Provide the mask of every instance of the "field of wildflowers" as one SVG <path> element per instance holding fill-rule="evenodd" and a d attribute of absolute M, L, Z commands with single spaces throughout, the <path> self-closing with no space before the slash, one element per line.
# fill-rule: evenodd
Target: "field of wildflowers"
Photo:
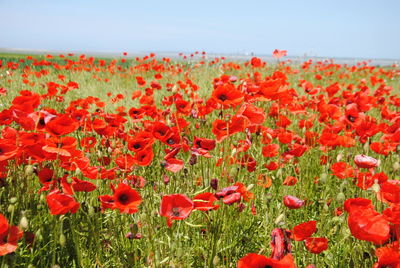
<path fill-rule="evenodd" d="M 362 62 L 356 65 L 343 65 L 328 61 L 308 61 L 296 66 L 285 59 L 286 51 L 277 49 L 273 54 L 276 60 L 268 63 L 256 57 L 243 62 L 209 57 L 204 52 L 181 55 L 181 59 L 159 58 L 155 55 L 133 58 L 125 53 L 115 60 L 73 54 L 36 56 L 0 55 L 0 267 L 309 267 L 400 267 L 400 179 L 400 70 L 397 65 L 381 67 Z"/>

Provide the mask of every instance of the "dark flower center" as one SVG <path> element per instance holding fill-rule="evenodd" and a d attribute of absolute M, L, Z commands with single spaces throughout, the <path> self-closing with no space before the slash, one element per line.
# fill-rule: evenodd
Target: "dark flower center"
<path fill-rule="evenodd" d="M 355 122 L 356 118 L 357 117 L 353 117 L 352 115 L 350 115 L 347 117 L 350 122 Z"/>
<path fill-rule="evenodd" d="M 125 194 L 121 194 L 123 195 L 120 195 L 118 199 L 122 204 L 126 204 L 129 199 L 129 196 Z"/>
<path fill-rule="evenodd" d="M 175 207 L 172 209 L 172 212 L 173 216 L 177 216 L 176 217 L 180 216 L 180 213 L 179 208 Z"/>
<path fill-rule="evenodd" d="M 223 94 L 219 96 L 219 99 L 222 101 L 224 101 L 228 99 L 226 95 L 224 94 Z"/>
<path fill-rule="evenodd" d="M 37 123 L 41 126 L 44 126 L 45 125 L 45 121 L 44 118 L 40 118 L 39 122 Z"/>
<path fill-rule="evenodd" d="M 135 143 L 133 147 L 136 149 L 139 149 L 141 147 L 140 144 L 136 143 L 136 145 Z"/>
<path fill-rule="evenodd" d="M 175 143 L 173 139 L 171 138 L 167 140 L 167 143 L 171 145 L 173 145 Z"/>
<path fill-rule="evenodd" d="M 2 239 L 3 243 L 8 243 L 8 235 L 4 235 Z"/>

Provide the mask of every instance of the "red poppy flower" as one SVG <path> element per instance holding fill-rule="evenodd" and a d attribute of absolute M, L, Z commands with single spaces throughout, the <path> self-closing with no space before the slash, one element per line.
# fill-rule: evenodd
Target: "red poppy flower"
<path fill-rule="evenodd" d="M 243 101 L 244 97 L 241 91 L 240 91 L 232 84 L 224 84 L 217 86 L 214 90 L 212 94 L 212 97 L 215 102 L 221 104 L 223 108 L 227 108 L 232 107 L 239 105 Z"/>
<path fill-rule="evenodd" d="M 166 169 L 174 173 L 178 172 L 179 171 L 184 167 L 184 163 L 183 160 L 178 159 L 174 158 L 168 158 L 164 163 L 163 161 L 162 166 Z"/>
<path fill-rule="evenodd" d="M 114 205 L 114 209 L 118 209 L 121 213 L 125 213 L 132 214 L 138 211 L 138 206 L 142 203 L 142 199 L 138 192 L 134 189 L 133 189 L 128 185 L 124 183 L 120 183 L 115 191 L 113 195 Z"/>
<path fill-rule="evenodd" d="M 96 189 L 96 185 L 92 183 L 87 181 L 81 180 L 75 177 L 72 177 L 73 181 L 71 185 L 72 185 L 73 190 L 76 192 L 90 192 L 95 190 Z"/>
<path fill-rule="evenodd" d="M 272 161 L 272 162 L 267 163 L 269 164 L 265 164 L 265 167 L 269 170 L 275 170 L 279 168 L 279 166 L 277 162 Z M 285 183 L 284 185 L 286 185 Z"/>
<path fill-rule="evenodd" d="M 273 52 L 273 57 L 278 59 L 282 57 L 287 55 L 287 50 L 281 50 L 275 49 Z"/>
<path fill-rule="evenodd" d="M 58 192 L 60 191 L 55 191 L 50 193 L 46 196 L 46 200 L 49 208 L 52 215 L 63 215 L 69 212 L 74 213 L 76 213 L 80 206 L 81 205 L 77 202 L 75 200 L 72 196 L 65 194 Z"/>
<path fill-rule="evenodd" d="M 263 65 L 263 63 L 261 59 L 257 57 L 252 57 L 250 61 L 251 65 L 254 67 L 262 67 Z"/>
<path fill-rule="evenodd" d="M 280 260 L 277 260 L 253 253 L 249 253 L 238 261 L 237 268 L 264 268 L 268 267 L 285 268 L 295 268 L 296 266 L 292 255 L 290 254 L 287 255 Z"/>
<path fill-rule="evenodd" d="M 80 145 L 86 149 L 94 148 L 97 142 L 96 138 L 94 137 L 83 137 L 80 141 Z"/>
<path fill-rule="evenodd" d="M 12 140 L 0 139 L 0 161 L 4 161 L 9 159 L 13 157 L 17 154 L 18 150 L 17 146 L 15 145 L 15 141 Z"/>
<path fill-rule="evenodd" d="M 61 115 L 51 120 L 47 123 L 45 127 L 48 132 L 56 136 L 59 136 L 68 134 L 77 130 L 79 126 L 78 122 L 67 115 Z"/>
<path fill-rule="evenodd" d="M 154 153 L 153 152 L 152 147 L 148 147 L 146 150 L 142 150 L 138 152 L 135 153 L 134 158 L 135 162 L 134 163 L 139 166 L 146 166 L 150 165 L 154 157 Z"/>
<path fill-rule="evenodd" d="M 262 148 L 262 153 L 264 157 L 274 157 L 278 155 L 279 153 L 279 148 L 280 148 L 278 144 L 268 144 Z"/>
<path fill-rule="evenodd" d="M 380 214 L 368 205 L 366 207 L 360 206 L 352 206 L 345 203 L 345 209 L 350 212 L 348 218 L 348 225 L 353 236 L 358 239 L 372 242 L 375 244 L 381 244 L 385 242 L 389 239 L 390 227 L 388 222 L 383 215 Z"/>
<path fill-rule="evenodd" d="M 296 177 L 291 176 L 287 176 L 284 181 L 283 184 L 284 185 L 288 186 L 292 186 L 296 184 L 297 184 L 298 180 Z"/>
<path fill-rule="evenodd" d="M 169 227 L 172 225 L 172 220 L 182 220 L 187 218 L 190 214 L 194 208 L 194 202 L 185 195 L 183 194 L 173 194 L 171 195 L 167 195 L 163 196 L 161 203 L 160 210 L 160 215 L 167 218 Z"/>
<path fill-rule="evenodd" d="M 280 260 L 284 258 L 287 254 L 291 254 L 292 249 L 289 231 L 281 228 L 275 228 L 271 233 L 271 240 L 270 245 L 272 249 L 271 258 L 276 260 Z"/>
<path fill-rule="evenodd" d="M 297 241 L 302 241 L 309 237 L 316 232 L 316 221 L 309 221 L 300 224 L 294 227 L 291 233 L 292 238 Z"/>
<path fill-rule="evenodd" d="M 214 149 L 216 145 L 216 141 L 213 139 L 209 139 L 197 137 L 196 136 L 193 142 L 193 147 L 196 148 L 200 148 L 205 150 L 210 151 Z"/>
<path fill-rule="evenodd" d="M 251 104 L 245 103 L 240 108 L 237 113 L 237 115 L 241 115 L 245 117 L 249 120 L 250 124 L 248 125 L 258 125 L 262 124 L 265 120 L 266 117 L 264 109 L 260 108 L 257 107 Z"/>
<path fill-rule="evenodd" d="M 388 180 L 380 185 L 380 190 L 378 194 L 377 195 L 378 199 L 385 202 L 390 204 L 395 203 L 400 203 L 400 185 L 398 180 Z"/>
<path fill-rule="evenodd" d="M 316 237 L 310 237 L 305 240 L 305 245 L 308 251 L 315 254 L 319 254 L 320 253 L 328 248 L 328 241 L 326 238 Z"/>
<path fill-rule="evenodd" d="M 378 164 L 378 160 L 372 157 L 364 155 L 356 155 L 354 159 L 355 164 L 360 168 L 365 168 L 369 169 L 377 167 L 379 163 Z"/>
<path fill-rule="evenodd" d="M 27 113 L 32 113 L 40 104 L 41 99 L 39 94 L 26 90 L 20 92 L 20 96 L 15 97 L 12 102 L 14 108 Z"/>
<path fill-rule="evenodd" d="M 54 171 L 52 169 L 48 168 L 43 168 L 38 172 L 38 176 L 41 183 L 44 184 L 51 182 L 54 178 Z"/>
<path fill-rule="evenodd" d="M 161 122 L 156 122 L 153 126 L 152 133 L 154 137 L 155 138 L 161 141 L 164 141 L 170 136 L 171 128 L 165 124 Z"/>
<path fill-rule="evenodd" d="M 62 156 L 69 157 L 74 155 L 76 151 L 77 140 L 73 137 L 54 137 L 45 140 L 45 144 L 42 148 L 42 149 L 46 154 L 51 154 L 53 155 L 49 157 L 53 157 Z"/>
<path fill-rule="evenodd" d="M 333 175 L 337 176 L 338 178 L 343 179 L 347 178 L 354 177 L 355 173 L 353 167 L 349 165 L 344 162 L 336 162 L 338 163 L 334 163 L 331 167 L 332 172 L 333 170 Z"/>
<path fill-rule="evenodd" d="M 400 265 L 400 249 L 398 241 L 396 241 L 392 243 L 380 248 L 376 249 L 375 253 L 378 259 L 378 263 L 376 263 L 374 267 L 380 268 L 387 267 L 393 267 L 398 268 Z"/>
<path fill-rule="evenodd" d="M 8 223 L 7 219 L 0 212 L 0 256 L 3 256 L 13 252 L 17 249 L 18 245 L 18 240 L 20 240 L 23 236 L 23 231 L 22 231 L 16 226 L 10 226 Z"/>
<path fill-rule="evenodd" d="M 348 198 L 344 203 L 344 209 L 349 213 L 350 213 L 354 210 L 362 209 L 372 209 L 374 208 L 371 200 L 363 198 Z"/>
<path fill-rule="evenodd" d="M 305 203 L 306 202 L 296 197 L 289 195 L 288 195 L 284 197 L 284 205 L 289 208 L 292 209 L 297 209 L 303 207 Z"/>
<path fill-rule="evenodd" d="M 132 155 L 128 154 L 121 154 L 115 161 L 119 168 L 123 170 L 131 170 L 132 167 L 135 163 L 135 159 Z"/>
<path fill-rule="evenodd" d="M 214 194 L 208 192 L 206 193 L 202 193 L 197 195 L 193 198 L 194 204 L 194 209 L 202 211 L 215 210 L 219 208 L 219 205 L 214 205 L 214 202 L 218 200 L 214 195 Z"/>
<path fill-rule="evenodd" d="M 267 188 L 271 187 L 272 183 L 272 180 L 268 175 L 264 174 L 259 174 L 257 178 L 257 185 L 263 187 L 263 188 Z"/>
<path fill-rule="evenodd" d="M 396 225 L 400 225 L 400 204 L 392 204 L 391 206 L 383 211 L 383 215 L 384 215 L 386 220 L 387 220 L 391 223 Z"/>

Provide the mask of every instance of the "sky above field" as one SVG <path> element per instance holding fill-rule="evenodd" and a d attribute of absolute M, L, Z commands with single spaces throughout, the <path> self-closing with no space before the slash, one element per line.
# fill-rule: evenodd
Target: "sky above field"
<path fill-rule="evenodd" d="M 182 52 L 204 51 L 212 53 L 255 53 L 255 55 L 270 55 L 274 49 L 286 49 L 289 56 L 352 57 L 400 59 L 400 1 L 392 0 L 357 0 L 313 1 L 309 0 L 263 1 L 208 0 L 198 1 L 148 0 L 144 1 L 100 0 L 0 0 L 0 47 L 5 48 L 39 49 L 48 50 L 107 52 L 157 52 L 161 51 Z"/>

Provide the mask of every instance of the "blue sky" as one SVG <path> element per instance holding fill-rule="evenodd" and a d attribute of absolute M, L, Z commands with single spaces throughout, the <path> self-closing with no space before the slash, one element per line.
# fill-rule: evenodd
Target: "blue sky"
<path fill-rule="evenodd" d="M 400 59 L 400 1 L 392 0 L 346 0 L 325 1 L 321 0 L 245 1 L 205 0 L 201 1 L 147 0 L 138 1 L 104 0 L 0 0 L 0 47 L 7 48 L 41 49 L 71 51 L 116 52 L 165 51 L 188 52 L 201 51 L 221 53 L 232 53 L 253 52 L 257 55 L 270 55 L 274 49 L 286 49 L 289 56 L 300 56 L 306 55 L 328 57 L 355 57 Z"/>

